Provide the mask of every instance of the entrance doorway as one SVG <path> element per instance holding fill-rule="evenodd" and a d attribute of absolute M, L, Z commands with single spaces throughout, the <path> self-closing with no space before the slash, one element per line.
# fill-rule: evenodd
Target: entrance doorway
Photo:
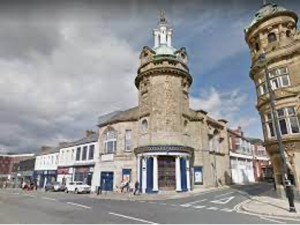
<path fill-rule="evenodd" d="M 171 156 L 159 156 L 158 159 L 158 181 L 159 189 L 171 190 L 175 190 L 176 184 L 176 179 L 175 162 L 175 158 Z"/>

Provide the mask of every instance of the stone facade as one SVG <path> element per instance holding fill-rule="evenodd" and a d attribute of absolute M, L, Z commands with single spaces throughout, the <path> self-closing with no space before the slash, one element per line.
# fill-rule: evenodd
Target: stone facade
<path fill-rule="evenodd" d="M 299 192 L 300 188 L 300 165 L 297 165 L 300 159 L 300 142 L 299 119 L 300 73 L 300 33 L 297 29 L 297 24 L 298 18 L 295 13 L 279 6 L 268 3 L 264 5 L 255 15 L 253 22 L 245 31 L 245 39 L 250 48 L 252 63 L 250 72 L 250 76 L 255 83 L 257 90 L 257 103 L 256 107 L 260 114 L 263 126 L 264 140 L 264 144 L 270 156 L 273 165 L 276 182 L 282 185 L 282 165 L 277 140 L 275 136 L 274 123 L 270 111 L 269 96 L 266 85 L 265 67 L 268 69 L 272 87 L 276 96 L 276 109 L 279 123 L 279 128 L 282 134 L 289 171 L 294 177 L 296 187 Z M 265 51 L 266 60 L 263 66 L 260 64 L 259 56 Z"/>
<path fill-rule="evenodd" d="M 140 55 L 140 65 L 135 82 L 139 95 L 139 106 L 125 111 L 112 113 L 99 118 L 99 144 L 100 186 L 105 190 L 120 191 L 120 186 L 129 180 L 132 188 L 137 180 L 142 192 L 156 192 L 166 190 L 189 191 L 196 185 L 212 186 L 225 184 L 230 182 L 229 154 L 228 149 L 226 121 L 222 120 L 217 121 L 209 117 L 206 112 L 201 110 L 196 111 L 189 108 L 189 89 L 193 80 L 187 65 L 188 58 L 185 48 L 175 49 L 171 42 L 172 30 L 163 16 L 158 26 L 154 31 L 154 48 L 144 47 Z"/>

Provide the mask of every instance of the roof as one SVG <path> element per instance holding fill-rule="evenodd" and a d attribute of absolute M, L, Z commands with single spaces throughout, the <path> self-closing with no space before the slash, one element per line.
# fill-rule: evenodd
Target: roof
<path fill-rule="evenodd" d="M 255 24 L 263 19 L 265 19 L 264 18 L 277 13 L 279 12 L 288 11 L 288 10 L 283 7 L 276 5 L 278 4 L 266 3 L 257 11 L 251 23 L 246 30 L 251 27 Z"/>
<path fill-rule="evenodd" d="M 99 117 L 98 122 L 98 126 L 101 127 L 106 125 L 111 124 L 118 122 L 124 122 L 136 120 L 138 119 L 139 113 L 138 107 L 134 107 L 125 111 L 116 111 L 112 113 Z"/>
<path fill-rule="evenodd" d="M 274 14 L 281 11 L 286 11 L 288 10 L 283 7 L 279 6 L 275 4 L 270 3 L 266 3 L 268 4 L 265 4 L 258 10 L 253 19 L 250 25 L 251 26 L 253 25 L 260 20 L 266 17 L 267 16 Z"/>
<path fill-rule="evenodd" d="M 262 142 L 264 141 L 258 138 L 254 138 L 248 137 L 246 138 L 248 139 L 250 143 L 255 144 L 259 144 L 263 145 L 264 142 Z"/>
<path fill-rule="evenodd" d="M 162 44 L 157 47 L 152 50 L 154 50 L 156 55 L 174 55 L 174 54 L 176 50 L 175 48 L 167 46 L 168 45 Z"/>
<path fill-rule="evenodd" d="M 98 133 L 94 133 L 90 135 L 78 140 L 74 142 L 73 141 L 73 145 L 79 145 L 88 143 L 95 142 L 98 140 Z"/>

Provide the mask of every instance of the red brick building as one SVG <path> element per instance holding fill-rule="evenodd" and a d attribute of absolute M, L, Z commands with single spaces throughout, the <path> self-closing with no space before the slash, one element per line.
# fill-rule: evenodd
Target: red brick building
<path fill-rule="evenodd" d="M 12 175 L 17 171 L 17 166 L 20 161 L 23 160 L 33 157 L 35 155 L 32 153 L 17 154 L 7 153 L 3 153 L 5 154 L 0 154 L 0 187 L 3 187 L 4 184 L 8 184 L 12 185 L 14 182 Z"/>
<path fill-rule="evenodd" d="M 254 169 L 254 173 L 255 179 L 256 181 L 260 181 L 268 179 L 272 177 L 272 172 L 270 164 L 270 159 L 261 139 L 248 138 L 248 139 L 251 143 L 253 147 L 254 159 L 253 163 Z"/>

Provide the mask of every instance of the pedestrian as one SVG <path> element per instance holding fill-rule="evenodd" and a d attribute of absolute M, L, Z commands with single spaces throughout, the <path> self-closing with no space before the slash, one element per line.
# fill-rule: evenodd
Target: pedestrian
<path fill-rule="evenodd" d="M 277 190 L 276 183 L 276 182 L 275 178 L 272 179 L 273 183 L 273 185 L 275 192 Z"/>
<path fill-rule="evenodd" d="M 285 185 L 286 197 L 288 198 L 289 204 L 289 212 L 293 212 L 296 213 L 296 209 L 294 203 L 294 194 L 291 182 L 288 180 L 289 181 L 285 181 Z"/>
<path fill-rule="evenodd" d="M 123 180 L 121 183 L 120 187 L 121 189 L 121 193 L 123 193 L 123 191 L 126 185 L 126 182 Z"/>
<path fill-rule="evenodd" d="M 137 195 L 136 194 L 139 189 L 139 182 L 137 180 L 135 183 L 135 189 L 133 195 Z"/>

